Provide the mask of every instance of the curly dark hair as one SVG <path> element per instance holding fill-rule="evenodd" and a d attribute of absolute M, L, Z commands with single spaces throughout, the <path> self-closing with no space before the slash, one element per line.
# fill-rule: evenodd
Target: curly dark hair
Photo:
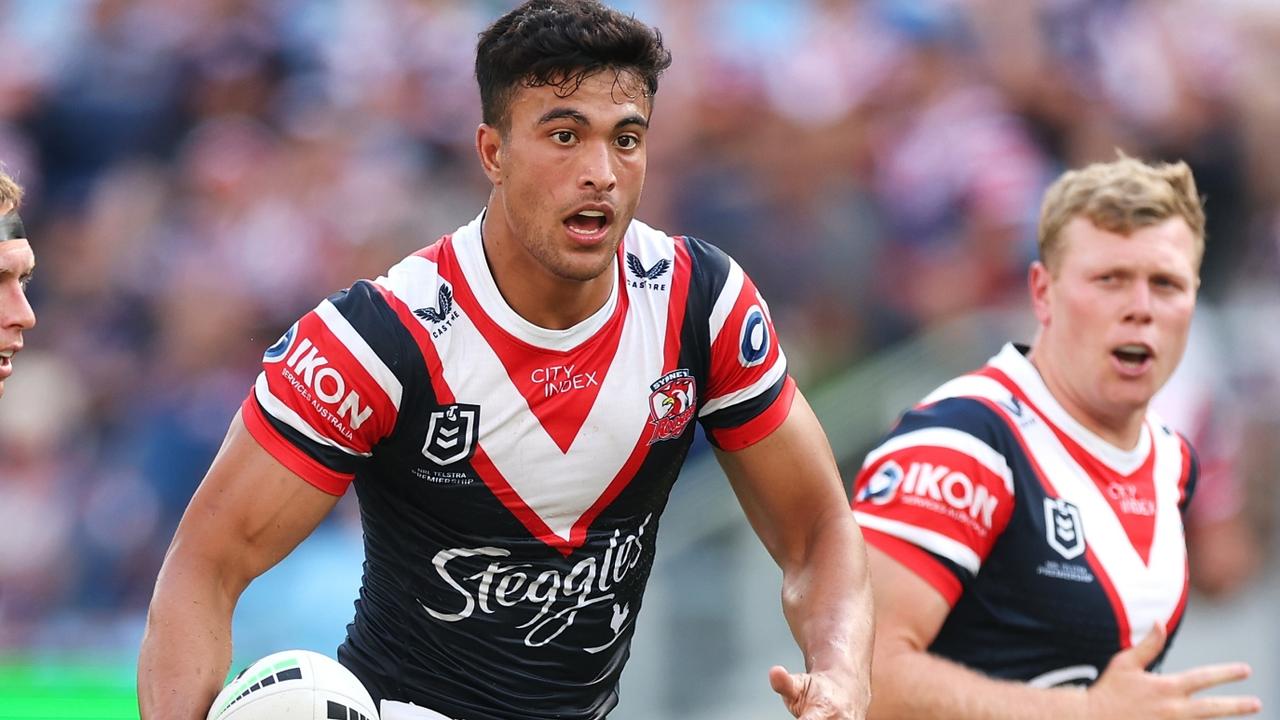
<path fill-rule="evenodd" d="M 508 129 L 510 101 L 519 87 L 553 86 L 565 96 L 572 94 L 584 79 L 606 69 L 632 72 L 644 83 L 645 93 L 651 100 L 657 91 L 659 75 L 671 64 L 671 54 L 664 46 L 660 32 L 595 0 L 530 0 L 500 18 L 480 34 L 477 48 L 475 72 L 480 91 L 484 122 L 504 132 Z"/>

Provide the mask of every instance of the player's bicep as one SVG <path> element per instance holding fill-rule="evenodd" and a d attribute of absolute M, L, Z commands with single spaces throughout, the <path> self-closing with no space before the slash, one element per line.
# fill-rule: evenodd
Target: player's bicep
<path fill-rule="evenodd" d="M 925 651 L 933 642 L 950 612 L 951 604 L 935 587 L 893 557 L 874 546 L 869 546 L 868 553 L 872 589 L 877 610 L 876 651 L 877 657 L 905 651 Z"/>
<path fill-rule="evenodd" d="M 797 391 L 790 403 L 786 419 L 765 438 L 747 447 L 731 452 L 717 449 L 717 455 L 750 522 L 771 554 L 781 563 L 805 549 L 806 540 L 816 521 L 829 512 L 845 512 L 845 499 L 836 464 L 825 434 L 804 397 Z"/>
<path fill-rule="evenodd" d="M 169 553 L 184 556 L 216 572 L 235 594 L 246 584 L 278 562 L 306 538 L 335 505 L 339 497 L 318 489 L 281 464 L 252 437 L 237 413 L 222 447 L 192 499 L 179 526 Z"/>

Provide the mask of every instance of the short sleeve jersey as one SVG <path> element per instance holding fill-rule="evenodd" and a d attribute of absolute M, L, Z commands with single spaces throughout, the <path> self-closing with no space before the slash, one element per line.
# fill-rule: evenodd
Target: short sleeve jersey
<path fill-rule="evenodd" d="M 659 517 L 693 438 L 696 417 L 714 445 L 732 452 L 771 434 L 787 416 L 795 391 L 765 303 L 741 268 L 720 250 L 690 237 L 673 237 L 633 221 L 618 250 L 614 289 L 604 308 L 571 329 L 554 331 L 531 325 L 507 306 L 486 266 L 479 219 L 397 264 L 377 281 L 361 281 L 321 302 L 265 353 L 262 372 L 241 411 L 251 435 L 282 464 L 323 491 L 339 495 L 353 482 L 360 504 L 367 562 L 355 615 L 339 655 L 377 698 L 409 702 L 466 720 L 603 717 L 617 703 L 617 687 L 652 562 Z"/>
<path fill-rule="evenodd" d="M 1187 561 L 1182 517 L 1195 484 L 1198 469 L 1189 443 L 1149 412 L 1135 450 L 1119 450 L 1078 423 L 1054 399 L 1021 348 L 1009 344 L 981 370 L 948 382 L 909 412 L 867 458 L 855 482 L 853 508 L 869 542 L 932 585 L 953 606 L 929 651 L 996 677 L 1044 686 L 1092 683 L 1115 653 L 1139 641 L 1157 621 L 1176 631 L 1187 598 Z"/>

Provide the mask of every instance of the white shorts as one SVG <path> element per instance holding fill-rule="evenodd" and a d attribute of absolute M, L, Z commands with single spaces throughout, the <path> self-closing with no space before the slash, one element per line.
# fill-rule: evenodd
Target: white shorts
<path fill-rule="evenodd" d="M 381 720 L 452 720 L 446 716 L 432 710 L 408 703 L 386 700 L 381 701 L 379 712 Z"/>

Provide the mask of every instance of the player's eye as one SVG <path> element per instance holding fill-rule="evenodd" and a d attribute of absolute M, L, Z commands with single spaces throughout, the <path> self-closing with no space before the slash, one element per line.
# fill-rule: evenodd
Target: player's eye
<path fill-rule="evenodd" d="M 565 130 L 560 130 L 553 133 L 551 136 L 556 143 L 566 145 L 571 144 L 575 139 L 575 135 L 571 131 Z"/>
<path fill-rule="evenodd" d="M 640 145 L 640 139 L 636 135 L 620 135 L 615 142 L 621 149 L 628 150 L 634 149 Z"/>
<path fill-rule="evenodd" d="M 19 278 L 19 284 L 21 289 L 25 292 L 27 289 L 33 278 L 33 274 L 29 273 Z"/>

